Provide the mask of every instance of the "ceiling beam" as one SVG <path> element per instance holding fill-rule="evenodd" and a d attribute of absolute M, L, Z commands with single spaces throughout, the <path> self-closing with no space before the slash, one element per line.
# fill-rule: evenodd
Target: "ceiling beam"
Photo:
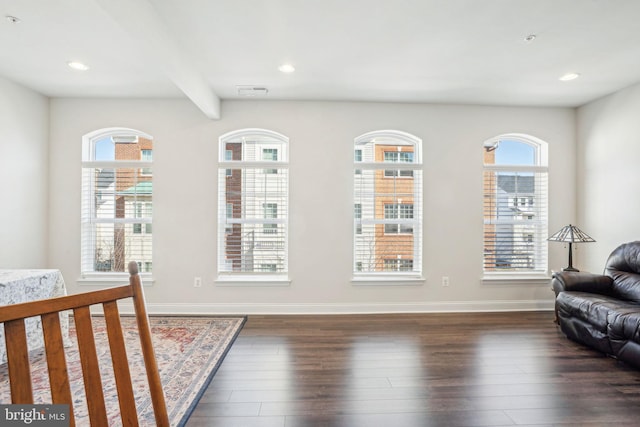
<path fill-rule="evenodd" d="M 95 0 L 100 7 L 144 49 L 145 54 L 154 59 L 178 88 L 210 119 L 220 119 L 220 99 L 209 86 L 186 52 L 173 37 L 162 19 L 154 7 L 146 0 Z"/>

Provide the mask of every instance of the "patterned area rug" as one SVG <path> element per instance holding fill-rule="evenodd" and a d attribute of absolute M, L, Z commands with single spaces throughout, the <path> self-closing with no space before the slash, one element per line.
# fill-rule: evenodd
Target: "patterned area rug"
<path fill-rule="evenodd" d="M 241 329 L 246 318 L 194 317 L 152 317 L 150 319 L 154 348 L 165 394 L 171 426 L 184 425 Z M 139 390 L 147 390 L 146 377 L 133 317 L 122 317 L 122 323 L 131 364 L 131 372 L 141 425 L 155 426 L 151 401 Z M 70 336 L 72 343 L 67 350 L 67 361 L 72 388 L 77 426 L 89 425 L 84 391 L 81 380 L 82 375 L 78 352 L 75 343 L 75 329 L 70 318 Z M 51 403 L 43 349 L 31 352 L 32 377 L 34 384 L 35 403 Z M 113 383 L 110 354 L 103 319 L 97 316 L 94 320 L 94 328 L 103 379 L 106 383 Z M 104 389 L 105 398 L 109 407 L 108 413 L 113 415 L 109 421 L 110 426 L 121 425 L 115 385 Z M 11 403 L 6 363 L 0 366 L 0 403 Z"/>

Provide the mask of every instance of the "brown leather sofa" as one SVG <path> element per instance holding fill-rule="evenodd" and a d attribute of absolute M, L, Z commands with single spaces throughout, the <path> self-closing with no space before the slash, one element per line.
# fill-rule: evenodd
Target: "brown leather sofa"
<path fill-rule="evenodd" d="M 640 240 L 621 245 L 612 252 L 607 260 L 603 274 L 596 274 L 581 272 L 556 272 L 553 276 L 552 283 L 556 296 L 555 304 L 557 321 L 562 331 L 568 338 L 587 345 L 599 351 L 636 367 L 640 369 Z"/>

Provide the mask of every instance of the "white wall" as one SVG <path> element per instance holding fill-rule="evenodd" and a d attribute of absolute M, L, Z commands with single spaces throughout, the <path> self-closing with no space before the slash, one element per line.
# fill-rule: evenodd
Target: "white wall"
<path fill-rule="evenodd" d="M 550 232 L 575 219 L 575 110 L 555 108 L 509 108 L 468 106 L 376 103 L 321 102 L 227 101 L 222 103 L 222 120 L 210 121 L 186 100 L 103 100 L 55 99 L 51 101 L 51 206 L 50 215 L 51 263 L 62 270 L 71 293 L 86 290 L 74 282 L 80 275 L 79 233 L 81 136 L 91 131 L 114 126 L 130 127 L 154 135 L 154 285 L 146 290 L 151 312 L 337 312 L 524 309 L 552 308 L 553 295 L 548 285 L 482 285 L 482 142 L 502 133 L 527 133 L 550 143 Z M 290 286 L 269 287 L 213 285 L 216 274 L 217 145 L 220 134 L 247 127 L 267 128 L 290 137 Z M 353 139 L 368 131 L 394 129 L 412 133 L 423 140 L 425 197 L 424 210 L 424 284 L 417 286 L 364 286 L 351 284 L 352 183 Z M 550 246 L 550 267 L 557 270 L 566 264 L 566 250 L 559 244 Z M 202 276 L 205 285 L 194 289 L 193 277 Z M 441 287 L 441 276 L 450 276 L 450 287 Z"/>
<path fill-rule="evenodd" d="M 0 77 L 0 269 L 25 268 L 47 268 L 47 248 L 48 226 L 47 216 L 48 202 L 48 118 L 49 110 L 47 98 L 21 86 Z"/>
<path fill-rule="evenodd" d="M 577 129 L 579 145 L 577 150 L 578 166 L 578 198 L 579 226 L 598 242 L 581 245 L 578 251 L 585 270 L 600 273 L 603 269 L 608 256 L 619 244 L 640 239 L 640 221 L 638 217 L 640 210 L 640 198 L 637 193 L 640 182 L 640 85 L 636 85 L 579 108 L 577 114 Z"/>

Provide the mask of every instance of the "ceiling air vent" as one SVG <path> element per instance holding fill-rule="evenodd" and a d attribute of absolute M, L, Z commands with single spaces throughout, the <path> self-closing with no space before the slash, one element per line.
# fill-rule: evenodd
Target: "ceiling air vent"
<path fill-rule="evenodd" d="M 237 88 L 239 96 L 244 97 L 250 97 L 265 96 L 268 94 L 268 90 L 266 87 L 247 85 L 238 85 Z"/>

